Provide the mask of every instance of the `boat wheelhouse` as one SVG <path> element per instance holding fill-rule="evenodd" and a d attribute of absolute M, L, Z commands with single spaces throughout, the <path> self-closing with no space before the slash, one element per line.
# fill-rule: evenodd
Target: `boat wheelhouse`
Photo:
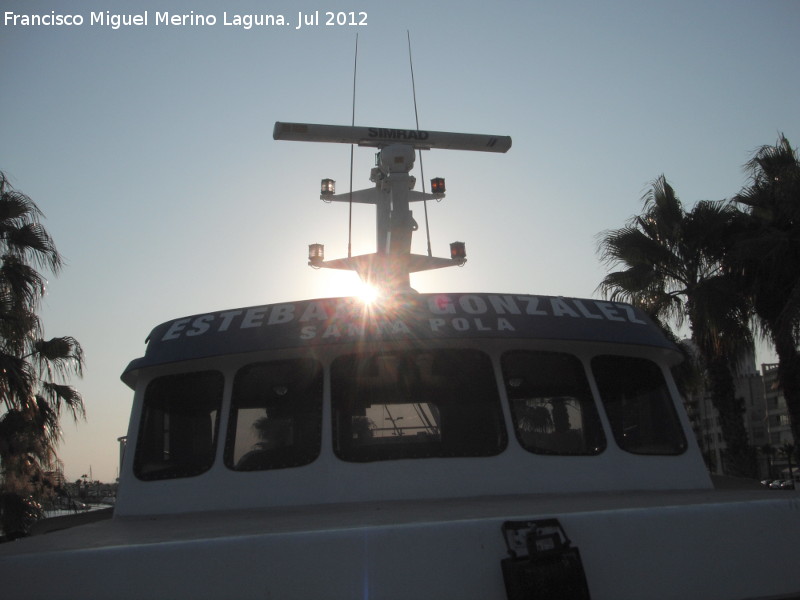
<path fill-rule="evenodd" d="M 131 363 L 122 378 L 137 391 L 117 515 L 307 504 L 488 495 L 711 487 L 681 411 L 667 368 L 680 357 L 644 314 L 628 305 L 587 299 L 475 293 L 408 295 L 367 303 L 352 298 L 324 299 L 245 308 L 187 317 L 166 323 L 152 331 L 145 356 Z"/>

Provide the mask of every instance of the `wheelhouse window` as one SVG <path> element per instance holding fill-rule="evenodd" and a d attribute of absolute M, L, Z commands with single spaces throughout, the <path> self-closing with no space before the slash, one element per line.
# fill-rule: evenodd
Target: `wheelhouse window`
<path fill-rule="evenodd" d="M 223 392 L 223 375 L 215 371 L 206 371 L 159 377 L 150 382 L 145 392 L 144 406 L 134 462 L 134 473 L 141 480 L 151 480 L 194 476 L 207 471 L 213 464 L 216 446 L 218 424 Z"/>
<path fill-rule="evenodd" d="M 592 361 L 592 371 L 616 442 L 622 449 L 635 454 L 662 455 L 675 455 L 683 453 L 688 445 L 661 370 L 654 362 L 642 358 L 606 355 L 595 357 Z"/>
<path fill-rule="evenodd" d="M 236 471 L 248 471 L 287 468 L 309 464 L 319 456 L 321 444 L 323 373 L 321 366 L 317 361 L 309 359 L 293 359 L 251 364 L 239 370 L 234 378 L 231 415 L 225 451 L 225 464 Z"/>
<path fill-rule="evenodd" d="M 475 350 L 461 349 L 439 349 L 355 354 L 338 357 L 333 363 L 331 370 L 331 389 L 333 409 L 334 451 L 342 460 L 360 462 L 397 459 L 441 457 L 492 456 L 501 452 L 507 445 L 501 406 L 491 363 L 487 355 Z"/>
<path fill-rule="evenodd" d="M 572 455 L 596 455 L 605 449 L 606 443 L 599 417 L 582 364 L 574 355 L 541 351 L 512 351 L 504 354 L 501 360 L 505 386 L 509 401 L 516 436 L 521 445 L 528 451 L 539 454 Z"/>

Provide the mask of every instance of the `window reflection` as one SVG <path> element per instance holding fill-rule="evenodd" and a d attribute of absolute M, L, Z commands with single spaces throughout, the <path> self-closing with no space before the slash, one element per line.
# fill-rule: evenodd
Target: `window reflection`
<path fill-rule="evenodd" d="M 321 364 L 307 358 L 251 364 L 239 370 L 234 380 L 231 415 L 225 453 L 225 462 L 231 469 L 246 471 L 285 468 L 308 464 L 319 456 L 321 443 L 322 390 L 323 382 Z"/>
<path fill-rule="evenodd" d="M 484 353 L 472 350 L 431 350 L 354 354 L 337 358 L 332 364 L 331 375 L 335 453 L 344 460 L 361 462 L 378 460 L 454 456 L 490 456 L 500 453 L 507 444 L 499 400 L 490 360 Z"/>
<path fill-rule="evenodd" d="M 197 475 L 211 468 L 215 456 L 218 418 L 222 400 L 223 376 L 220 372 L 209 371 L 166 376 L 157 378 L 150 382 L 145 392 L 143 414 L 134 462 L 134 473 L 139 479 L 148 480 L 184 477 Z"/>
<path fill-rule="evenodd" d="M 617 444 L 626 451 L 638 454 L 669 455 L 680 454 L 686 450 L 687 444 L 677 414 L 660 368 L 652 361 L 640 358 L 608 355 L 595 357 L 592 361 L 592 371 Z"/>
<path fill-rule="evenodd" d="M 602 452 L 606 444 L 597 412 L 582 364 L 577 358 L 569 354 L 539 351 L 511 351 L 502 356 L 502 366 L 506 391 L 509 399 L 515 433 L 521 445 L 533 453 L 567 455 L 593 455 Z"/>

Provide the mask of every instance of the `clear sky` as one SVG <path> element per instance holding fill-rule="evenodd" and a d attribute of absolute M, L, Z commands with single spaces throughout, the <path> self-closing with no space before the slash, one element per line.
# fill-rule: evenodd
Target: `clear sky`
<path fill-rule="evenodd" d="M 424 154 L 425 177 L 447 177 L 448 198 L 428 206 L 434 255 L 447 256 L 449 241 L 467 242 L 467 266 L 411 277 L 418 291 L 486 291 L 592 297 L 605 271 L 596 256 L 597 233 L 620 226 L 639 210 L 648 184 L 664 172 L 688 209 L 698 200 L 730 198 L 747 182 L 741 167 L 759 145 L 774 143 L 781 131 L 796 145 L 800 143 L 800 3 L 796 1 L 457 1 L 225 1 L 61 2 L 3 0 L 0 31 L 0 170 L 38 203 L 68 267 L 50 283 L 42 312 L 47 336 L 73 335 L 82 343 L 88 360 L 85 378 L 73 381 L 85 397 L 87 421 L 65 424 L 61 451 L 67 477 L 74 480 L 91 469 L 95 478 L 110 482 L 117 474 L 117 437 L 126 434 L 133 393 L 118 378 L 129 361 L 144 354 L 146 336 L 154 325 L 181 316 L 243 306 L 352 293 L 358 285 L 354 274 L 311 270 L 306 266 L 307 243 L 324 242 L 328 259 L 346 255 L 347 206 L 319 202 L 319 179 L 330 176 L 346 192 L 349 176 L 349 146 L 272 141 L 272 128 L 276 120 L 349 125 L 351 121 L 355 35 L 359 34 L 355 120 L 358 125 L 413 128 L 415 124 L 406 32 L 410 31 L 421 129 L 511 135 L 514 145 L 507 155 L 435 150 Z M 48 15 L 52 13 L 83 15 L 82 26 L 30 26 L 6 24 L 7 13 Z M 374 251 L 373 208 L 355 207 L 354 253 Z M 149 25 L 118 28 L 90 24 L 91 12 L 138 14 L 148 10 Z M 230 22 L 235 14 L 282 14 L 291 25 L 250 28 L 223 24 L 226 10 Z M 185 14 L 216 16 L 216 26 L 156 26 L 156 13 Z M 367 12 L 365 26 L 324 26 L 325 11 Z M 354 188 L 366 188 L 375 150 L 356 149 Z M 299 12 L 320 11 L 320 25 L 295 29 Z M 422 230 L 415 240 L 414 251 L 426 252 Z"/>

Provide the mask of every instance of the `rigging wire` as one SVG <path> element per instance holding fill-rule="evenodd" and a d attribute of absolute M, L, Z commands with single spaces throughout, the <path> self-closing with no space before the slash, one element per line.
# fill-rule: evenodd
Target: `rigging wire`
<path fill-rule="evenodd" d="M 408 50 L 412 87 L 416 125 L 416 129 L 419 130 L 419 122 L 416 95 L 412 56 L 411 49 L 410 31 L 407 29 Z M 425 219 L 425 224 L 427 243 L 427 247 L 428 257 L 432 256 L 430 233 L 427 206 L 427 200 L 423 200 Z M 422 149 L 417 150 L 419 154 L 420 174 L 422 181 L 422 187 L 423 195 L 426 191 L 422 155 Z"/>
<path fill-rule="evenodd" d="M 349 193 L 349 214 L 348 237 L 348 258 L 352 258 L 352 210 L 353 204 L 352 200 L 353 188 L 353 174 L 354 152 L 354 144 L 351 144 L 350 153 L 350 170 Z M 356 35 L 355 47 L 354 66 L 353 83 L 352 106 L 351 126 L 354 126 L 355 116 L 356 86 L 357 63 L 358 51 L 358 32 Z"/>

